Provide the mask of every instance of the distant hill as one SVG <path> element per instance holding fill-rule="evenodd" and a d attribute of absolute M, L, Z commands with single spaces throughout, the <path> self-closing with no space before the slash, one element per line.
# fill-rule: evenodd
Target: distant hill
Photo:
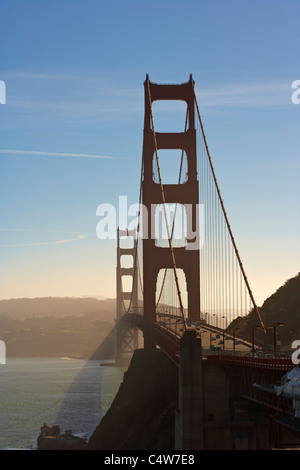
<path fill-rule="evenodd" d="M 298 332 L 300 339 L 300 272 L 298 275 L 288 280 L 268 298 L 265 301 L 259 309 L 265 328 L 273 328 L 274 322 L 281 322 L 285 325 L 280 328 L 280 337 L 283 344 L 291 345 L 291 338 L 295 339 L 295 333 L 291 332 L 291 330 Z M 252 325 L 254 325 L 258 322 L 256 313 L 253 311 L 247 316 L 234 321 L 230 327 L 237 326 L 240 328 L 240 333 L 249 336 L 251 333 Z"/>
<path fill-rule="evenodd" d="M 75 316 L 79 316 L 91 313 L 99 312 L 99 319 L 110 322 L 114 322 L 115 316 L 115 299 L 100 299 L 92 298 L 52 297 L 47 297 L 43 298 L 25 298 L 4 300 L 0 300 L 0 315 L 7 316 L 17 320 L 23 320 L 29 318 L 36 317 L 56 316 L 54 317 Z"/>
<path fill-rule="evenodd" d="M 92 357 L 103 359 L 110 357 L 113 352 L 113 337 L 111 333 L 115 320 L 115 299 L 109 299 L 102 300 L 91 298 L 40 298 L 26 299 L 13 299 L 0 301 L 0 339 L 5 342 L 7 357 L 69 357 L 86 359 Z"/>

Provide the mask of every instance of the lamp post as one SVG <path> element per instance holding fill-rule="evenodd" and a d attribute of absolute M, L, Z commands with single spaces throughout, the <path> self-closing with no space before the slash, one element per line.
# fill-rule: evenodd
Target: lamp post
<path fill-rule="evenodd" d="M 273 325 L 274 339 L 274 357 L 276 357 L 277 350 L 276 339 L 276 328 L 280 326 L 284 326 L 285 325 L 281 322 L 277 322 Z"/>
<path fill-rule="evenodd" d="M 213 317 L 216 317 L 216 319 L 215 326 L 218 327 L 217 321 L 217 315 L 216 314 L 212 314 Z"/>
<path fill-rule="evenodd" d="M 210 333 L 210 349 L 212 349 L 212 334 L 214 333 Z"/>
<path fill-rule="evenodd" d="M 225 329 L 223 329 L 223 350 L 225 350 L 225 334 L 227 330 L 227 328 Z"/>
<path fill-rule="evenodd" d="M 236 327 L 238 328 L 234 328 L 233 331 L 233 350 L 235 356 L 235 332 L 240 330 L 240 328 Z"/>
<path fill-rule="evenodd" d="M 252 354 L 254 357 L 254 333 L 255 329 L 261 329 L 261 325 L 254 325 L 256 326 L 252 327 Z"/>
<path fill-rule="evenodd" d="M 226 325 L 225 328 L 226 330 L 228 325 L 228 320 L 226 316 L 222 316 L 222 319 L 225 319 L 226 323 L 224 324 Z"/>

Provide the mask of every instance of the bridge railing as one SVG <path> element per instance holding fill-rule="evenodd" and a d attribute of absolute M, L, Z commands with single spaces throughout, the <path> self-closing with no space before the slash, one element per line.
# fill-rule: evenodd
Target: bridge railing
<path fill-rule="evenodd" d="M 188 322 L 188 327 L 195 328 L 197 335 L 206 338 L 202 345 L 202 353 L 204 357 L 214 357 L 226 362 L 245 367 L 253 367 L 265 369 L 280 370 L 288 370 L 294 367 L 290 356 L 276 357 L 262 349 L 252 349 L 252 344 L 248 341 L 243 341 L 230 335 L 224 330 L 208 325 L 203 320 L 198 322 Z M 182 336 L 185 330 L 182 317 L 157 311 L 155 325 L 173 336 L 175 341 L 179 343 Z M 136 307 L 128 310 L 127 315 L 137 318 L 133 322 L 139 325 L 143 318 L 143 307 Z M 227 342 L 226 347 L 223 341 L 223 337 Z"/>
<path fill-rule="evenodd" d="M 156 315 L 156 322 L 160 327 L 169 331 L 175 335 L 178 339 L 179 340 L 182 335 L 183 334 L 185 329 L 184 326 L 184 322 L 182 318 L 176 315 L 169 314 L 157 312 Z"/>
<path fill-rule="evenodd" d="M 237 366 L 265 369 L 284 371 L 290 370 L 294 367 L 291 358 L 270 358 L 263 356 L 257 357 L 259 356 L 253 357 L 248 354 L 242 353 L 233 355 L 222 352 L 222 354 L 215 354 L 214 357 L 222 361 L 233 364 Z"/>
<path fill-rule="evenodd" d="M 127 310 L 126 311 L 127 314 L 136 314 L 143 315 L 144 313 L 144 309 L 141 305 L 140 307 L 131 307 Z"/>

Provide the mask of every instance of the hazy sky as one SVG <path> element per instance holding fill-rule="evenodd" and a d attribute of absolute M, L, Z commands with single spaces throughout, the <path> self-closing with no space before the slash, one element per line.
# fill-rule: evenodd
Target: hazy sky
<path fill-rule="evenodd" d="M 300 106 L 291 103 L 292 82 L 300 79 L 300 0 L 209 0 L 161 1 L 43 0 L 0 0 L 0 79 L 6 83 L 6 103 L 0 106 L 0 298 L 47 296 L 115 296 L 116 240 L 99 241 L 96 236 L 96 208 L 103 203 L 118 205 L 119 195 L 127 195 L 129 204 L 138 203 L 143 133 L 144 94 L 143 83 L 148 72 L 151 81 L 159 83 L 181 83 L 187 81 L 192 72 L 209 148 L 232 229 L 255 297 L 259 305 L 287 279 L 299 271 Z M 165 107 L 157 115 L 173 124 L 174 114 Z"/>

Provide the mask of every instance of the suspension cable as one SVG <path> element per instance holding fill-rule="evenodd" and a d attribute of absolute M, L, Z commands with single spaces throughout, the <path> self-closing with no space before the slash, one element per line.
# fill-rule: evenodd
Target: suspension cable
<path fill-rule="evenodd" d="M 128 311 L 131 309 L 133 301 L 134 295 L 135 278 L 138 274 L 138 280 L 140 280 L 142 291 L 143 293 L 143 287 L 141 275 L 140 270 L 140 265 L 138 261 L 138 250 L 139 234 L 140 228 L 141 208 L 142 194 L 143 182 L 144 162 L 144 158 L 143 156 L 142 161 L 140 177 L 140 181 L 139 202 L 138 225 L 137 226 L 136 233 L 137 238 L 135 246 L 134 262 L 133 266 L 134 268 L 133 277 L 132 290 L 131 297 L 128 309 Z M 138 297 L 138 293 L 137 291 L 137 295 Z"/>
<path fill-rule="evenodd" d="M 218 196 L 226 223 L 229 233 L 234 249 L 239 265 L 251 299 L 255 310 L 257 314 L 264 332 L 267 333 L 264 325 L 259 311 L 254 298 L 245 273 L 236 245 L 231 229 L 225 208 L 223 202 L 218 184 L 214 170 L 206 138 L 198 105 L 194 86 L 194 82 L 192 80 L 192 84 L 194 95 L 194 99 L 201 128 L 203 138 L 209 163 L 212 173 L 215 185 L 217 190 Z"/>

